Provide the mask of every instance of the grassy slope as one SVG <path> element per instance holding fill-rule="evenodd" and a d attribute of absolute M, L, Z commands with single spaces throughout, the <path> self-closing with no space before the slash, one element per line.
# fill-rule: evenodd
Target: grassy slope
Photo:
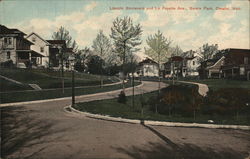
<path fill-rule="evenodd" d="M 203 80 L 192 80 L 193 82 L 204 83 L 202 84 L 207 84 L 210 89 L 214 89 L 214 90 L 222 88 L 243 88 L 250 89 L 250 81 L 235 80 L 223 79 L 205 79 Z"/>
<path fill-rule="evenodd" d="M 35 100 L 50 99 L 64 97 L 69 97 L 72 95 L 72 91 L 71 88 L 67 88 L 69 89 L 65 89 L 64 95 L 60 89 L 54 90 L 50 90 L 34 91 L 18 92 L 0 93 L 1 99 L 0 103 L 9 103 L 13 102 L 30 101 Z M 122 85 L 120 84 L 116 85 L 106 86 L 102 88 L 99 87 L 101 86 L 94 86 L 86 88 L 76 88 L 75 91 L 75 95 L 82 95 L 96 93 L 103 92 L 120 89 L 122 88 Z M 124 86 L 129 87 L 131 87 L 130 82 L 129 82 Z M 139 85 L 140 84 L 139 82 L 135 82 L 135 85 Z"/>
<path fill-rule="evenodd" d="M 138 119 L 153 120 L 162 121 L 183 122 L 188 122 L 207 123 L 208 120 L 214 120 L 216 124 L 233 124 L 250 125 L 249 117 L 245 116 L 240 116 L 238 121 L 236 121 L 234 116 L 213 116 L 197 114 L 197 117 L 195 121 L 193 119 L 192 114 L 190 114 L 190 117 L 186 117 L 179 115 L 175 115 L 171 117 L 167 115 L 159 114 L 157 114 L 149 109 L 150 107 L 149 102 L 151 97 L 156 96 L 158 92 L 151 92 L 153 93 L 148 93 L 143 96 L 144 100 L 146 100 L 146 104 L 144 106 L 144 115 L 142 118 L 141 111 L 141 105 L 140 101 L 141 97 L 140 95 L 135 96 L 135 106 L 136 107 L 132 108 L 132 101 L 131 97 L 127 97 L 128 101 L 127 100 L 127 104 L 118 103 L 116 99 L 111 99 L 98 101 L 94 101 L 85 103 L 79 103 L 74 107 L 79 110 L 90 112 L 96 114 L 104 114 L 116 117 L 122 117 L 132 119 Z"/>
<path fill-rule="evenodd" d="M 60 72 L 58 71 L 37 70 L 19 69 L 7 69 L 1 68 L 0 76 L 1 75 L 5 76 L 7 77 L 21 82 L 27 84 L 37 84 L 42 88 L 44 89 L 49 88 L 60 88 L 62 84 L 60 77 Z M 100 85 L 100 76 L 87 74 L 81 73 L 76 73 L 75 87 L 76 86 Z M 71 85 L 71 72 L 65 72 L 65 87 L 70 87 Z M 110 83 L 115 82 L 118 80 L 113 77 L 109 77 L 105 76 L 104 79 L 104 83 Z M 5 90 L 8 90 L 8 87 L 6 87 Z M 15 87 L 10 86 L 12 87 L 10 90 Z"/>
<path fill-rule="evenodd" d="M 19 90 L 31 90 L 32 88 L 27 85 L 20 85 L 9 81 L 4 79 L 0 78 L 0 92 L 10 91 Z"/>

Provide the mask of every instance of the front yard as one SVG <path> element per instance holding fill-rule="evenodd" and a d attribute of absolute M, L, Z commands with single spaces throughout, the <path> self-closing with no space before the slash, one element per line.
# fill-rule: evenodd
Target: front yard
<path fill-rule="evenodd" d="M 60 71 L 47 70 L 31 69 L 15 69 L 1 68 L 1 70 L 0 75 L 13 79 L 27 85 L 28 84 L 35 84 L 39 85 L 42 89 L 55 88 L 61 88 L 62 86 L 61 73 Z M 100 83 L 100 76 L 96 75 L 89 74 L 83 73 L 76 73 L 75 76 L 75 86 L 80 86 L 99 85 Z M 65 70 L 64 75 L 64 81 L 65 87 L 71 87 L 71 72 L 66 72 Z M 111 83 L 120 81 L 117 78 L 109 76 L 104 76 L 104 83 Z M 9 89 L 7 88 L 9 87 L 4 87 L 4 89 L 0 92 L 11 90 L 13 90 L 13 87 Z"/>

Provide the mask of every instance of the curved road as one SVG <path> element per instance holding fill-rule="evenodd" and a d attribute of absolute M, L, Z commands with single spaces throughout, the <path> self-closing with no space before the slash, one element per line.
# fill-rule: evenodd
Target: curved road
<path fill-rule="evenodd" d="M 249 131 L 214 129 L 190 128 L 151 126 L 115 122 L 92 119 L 82 116 L 76 116 L 63 110 L 64 107 L 70 104 L 70 99 L 62 99 L 62 100 L 42 102 L 42 103 L 25 104 L 16 106 L 1 107 L 1 147 L 2 158 L 60 159 L 107 158 L 111 159 L 118 158 L 129 158 L 150 159 L 161 158 L 165 159 L 170 158 L 230 158 L 234 159 L 248 157 L 250 148 L 250 136 Z M 114 92 L 100 93 L 93 95 L 87 95 L 75 98 L 78 101 L 87 101 L 114 98 L 120 91 L 112 91 Z M 136 87 L 136 93 L 147 92 L 158 89 L 158 83 L 154 82 L 143 82 L 143 87 Z M 126 94 L 131 94 L 131 89 L 127 89 Z"/>

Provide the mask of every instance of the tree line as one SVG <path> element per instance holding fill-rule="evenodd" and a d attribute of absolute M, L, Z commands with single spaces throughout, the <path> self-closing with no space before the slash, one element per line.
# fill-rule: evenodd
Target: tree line
<path fill-rule="evenodd" d="M 94 39 L 91 47 L 86 47 L 82 49 L 79 49 L 78 45 L 72 37 L 67 29 L 62 26 L 56 31 L 52 34 L 52 39 L 57 40 L 65 40 L 67 48 L 72 48 L 76 58 L 75 69 L 80 72 L 88 72 L 94 74 L 100 74 L 101 78 L 101 83 L 103 83 L 102 77 L 104 74 L 111 75 L 117 74 L 119 71 L 123 73 L 123 82 L 127 73 L 134 73 L 136 68 L 136 59 L 135 54 L 140 50 L 139 46 L 143 43 L 141 38 L 143 30 L 140 24 L 134 24 L 132 18 L 126 16 L 121 18 L 117 17 L 113 22 L 111 29 L 111 33 L 108 37 L 101 29 L 98 33 L 95 39 Z M 179 45 L 174 45 L 171 37 L 165 36 L 159 29 L 155 34 L 149 35 L 146 40 L 147 45 L 144 49 L 144 53 L 158 63 L 159 73 L 162 64 L 167 61 L 169 57 L 174 56 L 187 56 L 187 52 L 183 52 Z M 219 45 L 213 45 L 205 44 L 199 49 L 202 49 L 201 53 L 203 57 L 203 61 L 213 57 L 216 53 Z M 64 54 L 63 56 L 59 56 L 60 59 L 65 60 L 69 57 Z"/>

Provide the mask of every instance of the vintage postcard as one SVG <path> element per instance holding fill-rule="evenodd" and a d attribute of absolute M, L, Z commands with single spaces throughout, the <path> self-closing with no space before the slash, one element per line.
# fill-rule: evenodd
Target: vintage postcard
<path fill-rule="evenodd" d="M 250 159 L 250 28 L 249 24 L 250 14 L 250 0 L 84 0 L 0 0 L 0 131 L 0 159 Z"/>

